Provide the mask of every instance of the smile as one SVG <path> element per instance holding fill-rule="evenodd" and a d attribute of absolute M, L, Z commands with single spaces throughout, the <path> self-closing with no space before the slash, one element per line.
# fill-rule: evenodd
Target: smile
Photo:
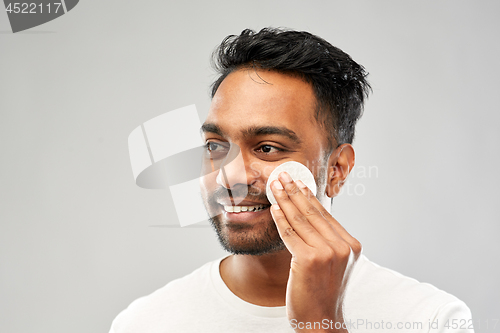
<path fill-rule="evenodd" d="M 254 212 L 263 210 L 269 207 L 271 205 L 267 205 L 261 204 L 263 205 L 247 206 L 223 206 L 225 211 L 231 213 L 250 212 Z"/>

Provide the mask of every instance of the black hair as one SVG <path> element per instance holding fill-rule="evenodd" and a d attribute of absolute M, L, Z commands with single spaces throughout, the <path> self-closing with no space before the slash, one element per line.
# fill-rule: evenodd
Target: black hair
<path fill-rule="evenodd" d="M 245 67 L 270 70 L 298 77 L 311 84 L 317 100 L 317 104 L 315 118 L 327 130 L 330 154 L 334 146 L 333 139 L 338 146 L 344 143 L 352 143 L 355 131 L 355 124 L 362 114 L 364 101 L 372 89 L 366 79 L 368 74 L 362 66 L 352 60 L 350 56 L 321 38 L 310 33 L 277 28 L 264 28 L 258 32 L 248 29 L 242 31 L 240 35 L 231 35 L 226 37 L 213 53 L 212 62 L 213 66 L 220 75 L 211 87 L 211 93 L 212 99 L 222 81 L 233 71 Z"/>

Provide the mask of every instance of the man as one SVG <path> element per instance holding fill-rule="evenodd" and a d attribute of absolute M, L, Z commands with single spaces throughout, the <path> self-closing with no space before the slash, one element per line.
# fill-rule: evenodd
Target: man
<path fill-rule="evenodd" d="M 174 281 L 150 295 L 135 301 L 115 319 L 110 332 L 367 332 L 371 331 L 422 332 L 472 332 L 472 321 L 469 309 L 460 300 L 430 285 L 421 283 L 370 262 L 362 253 L 362 246 L 330 213 L 331 204 L 354 165 L 355 156 L 352 144 L 355 126 L 370 88 L 364 69 L 343 52 L 322 39 L 309 33 L 274 29 L 263 29 L 259 33 L 247 29 L 238 36 L 228 36 L 215 53 L 216 67 L 221 76 L 213 83 L 211 108 L 202 129 L 208 162 L 220 164 L 220 170 L 207 174 L 201 181 L 202 196 L 220 242 L 232 255 L 207 264 L 185 277 Z M 271 206 L 266 196 L 266 184 L 271 170 L 287 161 L 297 161 L 308 167 L 314 175 L 318 191 L 315 197 L 300 181 L 294 182 L 285 171 L 270 185 L 278 204 Z M 236 153 L 243 158 L 225 164 L 225 158 Z"/>

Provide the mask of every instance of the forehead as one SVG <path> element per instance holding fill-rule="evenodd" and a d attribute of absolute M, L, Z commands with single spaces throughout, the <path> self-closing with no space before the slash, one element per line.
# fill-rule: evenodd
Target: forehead
<path fill-rule="evenodd" d="M 318 132 L 319 126 L 315 118 L 316 106 L 316 99 L 311 85 L 299 78 L 271 71 L 250 69 L 240 69 L 229 74 L 220 85 L 212 101 L 208 116 L 204 124 L 216 124 L 227 135 L 233 138 L 241 137 L 244 132 L 248 133 L 248 128 L 253 128 L 265 126 L 278 127 L 292 131 L 300 137 L 307 138 L 312 130 Z"/>

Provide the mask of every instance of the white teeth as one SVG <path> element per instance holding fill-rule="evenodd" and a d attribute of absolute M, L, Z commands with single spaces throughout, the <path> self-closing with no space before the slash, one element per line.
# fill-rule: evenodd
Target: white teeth
<path fill-rule="evenodd" d="M 224 206 L 224 210 L 227 212 L 235 213 L 244 212 L 248 211 L 249 212 L 259 211 L 268 207 L 268 205 L 256 205 L 254 206 Z"/>

